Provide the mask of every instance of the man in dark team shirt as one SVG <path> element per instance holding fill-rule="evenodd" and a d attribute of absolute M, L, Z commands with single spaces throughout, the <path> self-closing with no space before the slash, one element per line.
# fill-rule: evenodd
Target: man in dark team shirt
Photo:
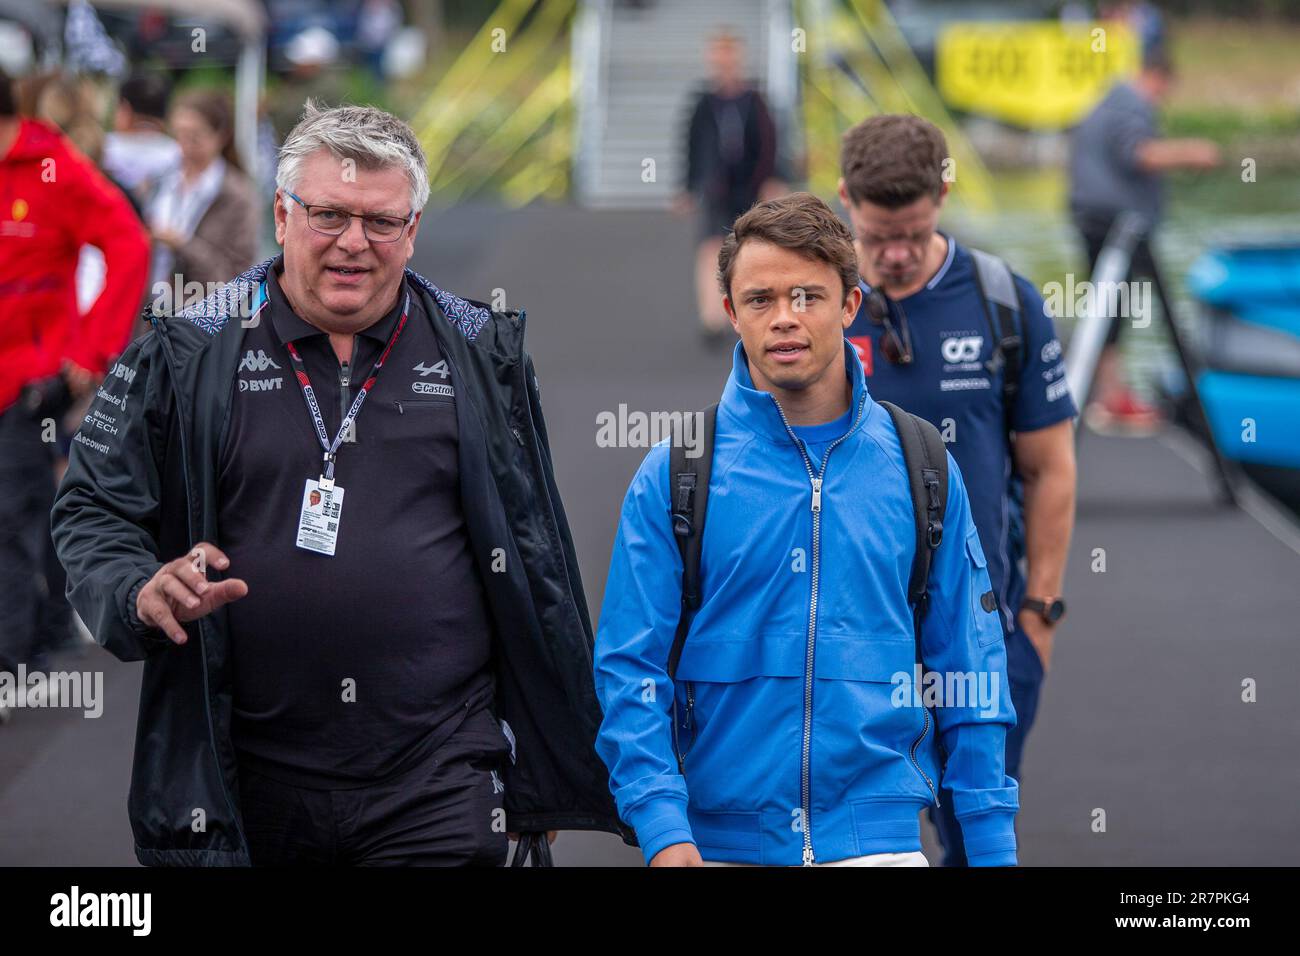
<path fill-rule="evenodd" d="M 54 511 L 55 539 L 69 575 L 71 597 L 98 639 L 122 658 L 147 660 L 130 809 L 141 861 L 166 864 L 501 864 L 513 830 L 539 863 L 549 861 L 544 832 L 567 828 L 620 830 L 592 744 L 600 715 L 590 671 L 591 632 L 568 529 L 554 483 L 534 373 L 522 341 L 522 317 L 459 299 L 406 269 L 429 190 L 424 154 L 409 126 L 382 111 L 358 106 L 321 110 L 312 103 L 280 151 L 275 234 L 284 251 L 178 315 L 154 317 L 154 330 L 123 357 L 87 418 L 114 428 L 97 446 L 76 452 Z"/>
<path fill-rule="evenodd" d="M 1006 773 L 1019 781 L 1024 741 L 1036 713 L 1040 685 L 1050 660 L 1055 627 L 1065 611 L 1061 591 L 1074 513 L 1075 475 L 1072 420 L 1077 413 L 1067 388 L 1060 344 L 1039 292 L 1023 278 L 1003 271 L 1008 298 L 1017 304 L 1010 316 L 1019 340 L 1019 372 L 1009 393 L 1005 388 L 1006 356 L 994 357 L 1003 339 L 989 294 L 977 274 L 976 253 L 936 229 L 948 185 L 943 176 L 948 151 L 941 131 L 918 116 L 882 115 L 866 120 L 844 135 L 839 193 L 852 221 L 864 296 L 863 306 L 846 334 L 858 351 L 872 393 L 932 422 L 939 429 L 963 475 L 1004 624 L 1008 674 L 1017 724 L 1007 735 Z M 965 856 L 950 797 L 945 795 L 934 814 L 948 865 L 965 865 Z M 1015 481 L 1023 481 L 1023 509 L 1012 490 Z M 1023 547 L 1016 531 L 1023 510 Z M 1028 568 L 1023 575 L 1018 563 L 1022 550 Z"/>
<path fill-rule="evenodd" d="M 460 504 L 455 384 L 416 296 L 411 298 L 411 313 L 337 456 L 336 480 L 347 490 L 332 558 L 295 546 L 305 475 L 285 462 L 311 462 L 323 455 L 286 348 L 292 341 L 303 360 L 329 436 L 335 436 L 364 379 L 400 321 L 407 292 L 403 281 L 391 309 L 352 338 L 349 360 L 341 361 L 327 333 L 294 312 L 281 287 L 279 259 L 266 278 L 268 320 L 246 330 L 230 425 L 223 444 L 219 477 L 221 545 L 236 573 L 255 587 L 229 609 L 235 684 L 233 737 L 245 767 L 271 779 L 320 788 L 352 786 L 385 777 L 426 757 L 468 711 L 478 714 L 491 699 L 488 615 Z M 308 507 L 320 506 L 322 491 L 309 491 Z M 356 681 L 355 699 L 344 693 L 343 680 Z M 446 384 L 444 394 L 424 394 L 427 386 Z"/>

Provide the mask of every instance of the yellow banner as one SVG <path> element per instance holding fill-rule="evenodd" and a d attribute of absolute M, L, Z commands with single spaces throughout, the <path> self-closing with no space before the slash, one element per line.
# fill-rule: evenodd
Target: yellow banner
<path fill-rule="evenodd" d="M 948 24 L 939 35 L 936 51 L 936 83 L 948 106 L 1029 128 L 1048 129 L 1067 127 L 1081 120 L 1117 79 L 1137 73 L 1141 58 L 1140 44 L 1131 30 L 1122 22 L 1064 23 L 1057 21 L 1023 22 L 961 22 Z"/>

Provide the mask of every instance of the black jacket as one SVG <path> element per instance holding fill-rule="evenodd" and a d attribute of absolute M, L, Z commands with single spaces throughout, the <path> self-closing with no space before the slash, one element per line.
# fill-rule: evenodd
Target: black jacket
<path fill-rule="evenodd" d="M 712 209 L 725 210 L 733 219 L 748 210 L 757 199 L 763 183 L 775 174 L 776 144 L 774 122 L 762 96 L 756 89 L 748 89 L 729 101 L 710 89 L 700 94 L 693 109 L 687 130 L 684 190 L 696 195 L 701 203 Z M 729 138 L 724 131 L 724 118 L 728 109 L 733 109 L 740 125 Z M 736 151 L 735 157 L 723 155 L 727 144 Z"/>
<path fill-rule="evenodd" d="M 173 317 L 149 316 L 153 330 L 132 345 L 109 373 L 78 435 L 52 514 L 52 535 L 68 576 L 68 596 L 99 643 L 123 660 L 145 660 L 129 806 L 137 858 L 145 865 L 248 865 L 231 739 L 232 673 L 225 608 L 185 626 L 191 639 L 181 647 L 141 623 L 135 612 L 135 593 L 164 564 L 204 540 L 219 544 L 217 484 L 219 447 L 229 418 L 245 322 L 270 264 L 269 259 Z M 622 833 L 594 741 L 602 715 L 593 688 L 591 628 L 572 540 L 557 491 L 532 361 L 523 349 L 524 313 L 501 313 L 446 293 L 408 269 L 406 279 L 432 319 L 440 349 L 456 376 L 463 509 L 492 614 L 497 716 L 506 720 L 515 734 L 517 761 L 503 772 L 508 830 L 594 829 Z M 491 573 L 493 548 L 506 547 L 506 573 Z"/>

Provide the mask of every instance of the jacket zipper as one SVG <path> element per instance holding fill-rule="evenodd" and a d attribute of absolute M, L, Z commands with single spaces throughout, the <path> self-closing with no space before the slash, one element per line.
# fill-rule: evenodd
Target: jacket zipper
<path fill-rule="evenodd" d="M 931 780 L 920 766 L 916 756 L 917 748 L 924 739 L 928 732 L 930 724 L 930 715 L 927 707 L 922 703 L 922 710 L 924 717 L 923 729 L 912 745 L 910 755 L 913 765 L 924 780 L 933 797 L 935 807 L 940 807 L 940 802 L 937 792 Z"/>
<path fill-rule="evenodd" d="M 348 361 L 340 362 L 339 369 L 340 401 L 340 425 L 346 416 L 350 405 L 350 395 L 349 391 L 350 381 L 350 365 Z M 344 435 L 344 441 L 348 441 L 350 436 Z M 355 336 L 354 338 L 354 350 L 355 348 Z M 355 434 L 351 437 L 355 440 Z"/>
<path fill-rule="evenodd" d="M 218 768 L 218 777 L 242 849 L 246 856 L 249 852 L 249 846 L 234 796 L 221 769 L 221 762 L 216 740 L 212 716 L 210 679 L 204 633 L 205 623 L 210 625 L 206 617 L 197 620 L 204 691 L 204 709 L 211 751 Z M 194 531 L 193 510 L 194 495 L 190 470 L 189 443 L 190 427 L 180 390 L 175 390 L 181 450 L 181 471 L 186 494 L 187 535 L 191 549 L 195 546 L 196 538 Z M 173 383 L 179 382 L 176 359 L 164 324 L 152 316 L 150 321 L 163 351 L 164 360 Z"/>
<path fill-rule="evenodd" d="M 799 450 L 811 484 L 812 538 L 812 570 L 811 593 L 805 666 L 803 724 L 801 763 L 801 789 L 803 837 L 803 866 L 811 866 L 815 861 L 811 837 L 811 791 L 810 774 L 813 682 L 817 614 L 819 594 L 820 547 L 820 525 L 822 505 L 822 489 L 829 458 L 834 449 L 857 430 L 865 405 L 865 396 L 862 397 L 853 423 L 848 431 L 830 444 L 823 455 L 819 472 L 814 475 L 810 458 L 804 444 L 794 433 L 779 402 L 772 398 L 787 432 Z"/>

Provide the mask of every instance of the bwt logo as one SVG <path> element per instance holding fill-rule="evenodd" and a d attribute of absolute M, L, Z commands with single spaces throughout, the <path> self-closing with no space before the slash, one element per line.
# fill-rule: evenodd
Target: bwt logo
<path fill-rule="evenodd" d="M 278 378 L 259 380 L 252 380 L 238 379 L 238 387 L 240 392 L 255 391 L 263 391 L 278 390 L 282 387 L 283 377 L 276 377 Z"/>
<path fill-rule="evenodd" d="M 952 337 L 944 340 L 941 347 L 941 352 L 945 362 L 952 364 L 969 363 L 977 360 L 982 348 L 983 340 L 982 336 L 972 336 L 968 337 Z"/>
<path fill-rule="evenodd" d="M 238 372 L 251 371 L 261 372 L 271 369 L 278 369 L 282 368 L 263 351 L 259 349 L 255 353 L 252 349 L 246 352 L 238 367 Z"/>
<path fill-rule="evenodd" d="M 128 385 L 132 383 L 136 375 L 136 369 L 126 366 L 119 362 L 115 364 L 110 373 L 113 376 L 125 381 Z"/>

